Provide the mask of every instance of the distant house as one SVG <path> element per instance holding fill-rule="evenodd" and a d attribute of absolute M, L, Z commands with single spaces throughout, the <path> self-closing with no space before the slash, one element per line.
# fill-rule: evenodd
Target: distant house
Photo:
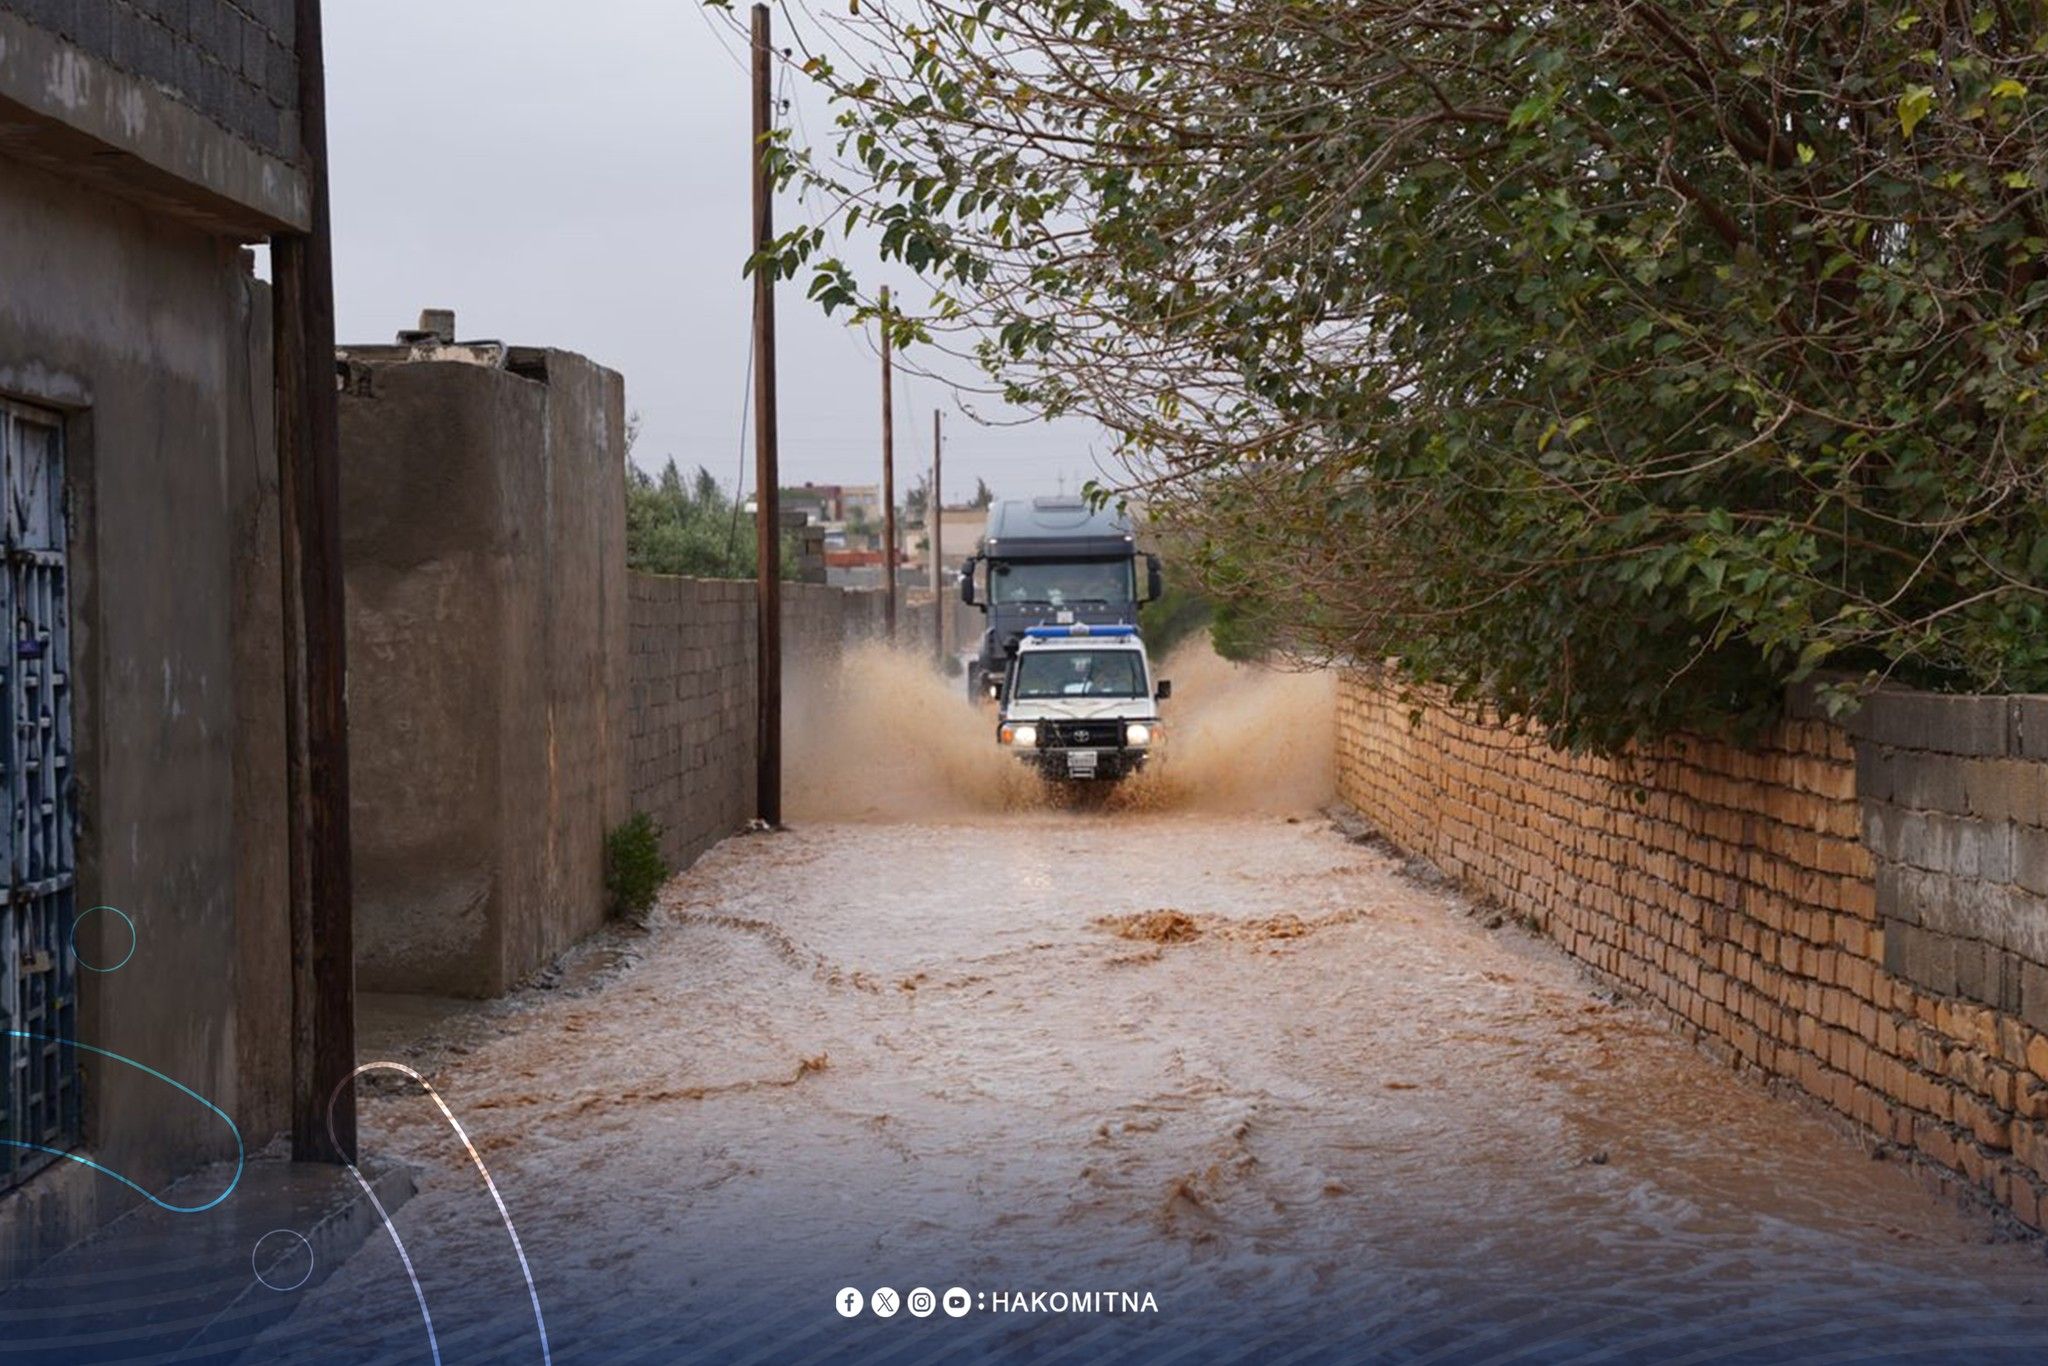
<path fill-rule="evenodd" d="M 988 508 L 977 504 L 946 505 L 941 509 L 939 542 L 942 568 L 956 572 L 965 560 L 976 553 L 987 524 Z"/>
<path fill-rule="evenodd" d="M 779 509 L 786 518 L 801 513 L 808 523 L 838 522 L 838 490 L 836 486 L 822 486 L 806 484 L 800 487 L 786 487 L 780 490 Z"/>
<path fill-rule="evenodd" d="M 217 1116 L 139 1068 L 148 1067 L 217 1105 L 252 1152 L 288 1125 L 292 1088 L 278 479 L 274 445 L 271 301 L 243 245 L 308 229 L 311 183 L 301 166 L 293 6 L 267 0 L 0 0 L 0 478 L 8 492 L 0 589 L 0 838 L 10 885 L 0 909 L 0 1283 L 142 1199 L 197 1166 L 236 1155 L 238 1134 Z"/>
<path fill-rule="evenodd" d="M 963 504 L 943 506 L 938 513 L 940 566 L 949 575 L 957 571 L 967 558 L 975 554 L 987 525 L 988 509 L 978 505 Z M 909 561 L 916 566 L 919 574 L 929 578 L 930 560 L 930 518 L 920 518 L 904 527 L 904 540 Z"/>
<path fill-rule="evenodd" d="M 780 508 L 785 514 L 801 510 L 810 521 L 838 527 L 850 524 L 872 527 L 879 526 L 882 520 L 880 491 L 877 485 L 806 484 L 780 490 Z"/>

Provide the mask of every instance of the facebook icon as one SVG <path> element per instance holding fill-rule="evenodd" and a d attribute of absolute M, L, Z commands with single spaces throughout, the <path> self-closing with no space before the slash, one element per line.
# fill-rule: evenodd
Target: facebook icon
<path fill-rule="evenodd" d="M 839 1292 L 834 1300 L 835 1308 L 842 1317 L 852 1318 L 858 1316 L 862 1311 L 864 1303 L 864 1296 L 858 1288 L 848 1287 Z"/>

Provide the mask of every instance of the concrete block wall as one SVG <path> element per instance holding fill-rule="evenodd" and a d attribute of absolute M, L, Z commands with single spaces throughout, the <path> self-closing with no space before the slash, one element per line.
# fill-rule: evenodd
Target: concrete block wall
<path fill-rule="evenodd" d="M 1907 694 L 1879 696 L 1848 726 L 1799 709 L 1748 748 L 1683 737 L 1614 760 L 1562 753 L 1474 711 L 1403 697 L 1373 670 L 1345 674 L 1339 694 L 1339 792 L 1392 840 L 1543 931 L 1601 975 L 1661 1006 L 1732 1064 L 1802 1090 L 1863 1130 L 2040 1229 L 2048 1220 L 2048 988 L 2037 992 L 2048 919 L 2033 853 L 2042 823 L 2048 730 L 2026 726 L 2048 699 L 1956 699 Z"/>
<path fill-rule="evenodd" d="M 7 0 L 7 7 L 121 71 L 158 86 L 221 127 L 266 152 L 286 160 L 296 157 L 298 144 L 294 6 L 291 0 Z"/>
<path fill-rule="evenodd" d="M 686 867 L 712 845 L 746 824 L 755 808 L 755 609 L 752 583 L 634 574 L 629 575 L 629 641 L 627 733 L 627 783 L 630 807 L 653 816 L 663 829 L 663 851 L 672 867 Z"/>
<path fill-rule="evenodd" d="M 744 580 L 706 580 L 633 573 L 629 577 L 630 658 L 627 670 L 627 784 L 631 809 L 651 815 L 663 829 L 663 852 L 673 867 L 684 868 L 717 842 L 745 826 L 756 812 L 756 625 L 754 584 Z M 829 704 L 830 687 L 848 648 L 883 637 L 886 606 L 882 592 L 785 582 L 782 586 L 782 636 L 786 699 L 785 736 L 801 707 Z"/>
<path fill-rule="evenodd" d="M 2048 761 L 2048 699 L 1924 696 L 1881 699 L 1858 724 L 1857 763 L 1867 842 L 1876 860 L 1877 906 L 1885 931 L 1885 965 L 1891 972 L 1931 992 L 1976 1001 L 2048 1030 Z"/>

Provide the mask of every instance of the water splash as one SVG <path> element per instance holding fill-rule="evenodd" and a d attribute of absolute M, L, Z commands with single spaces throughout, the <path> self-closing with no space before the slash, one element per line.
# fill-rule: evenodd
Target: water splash
<path fill-rule="evenodd" d="M 1272 813 L 1311 810 L 1328 802 L 1335 790 L 1335 680 L 1332 674 L 1234 664 L 1220 659 L 1204 640 L 1180 646 L 1157 670 L 1175 684 L 1175 697 L 1163 705 L 1166 737 L 1154 768 L 1116 789 L 1065 789 L 1043 783 L 996 745 L 994 708 L 967 699 L 962 681 L 941 676 L 923 655 L 872 644 L 851 650 L 835 671 L 797 671 L 789 687 L 786 804 L 796 819 L 938 819 L 1101 803 L 1110 809 Z"/>

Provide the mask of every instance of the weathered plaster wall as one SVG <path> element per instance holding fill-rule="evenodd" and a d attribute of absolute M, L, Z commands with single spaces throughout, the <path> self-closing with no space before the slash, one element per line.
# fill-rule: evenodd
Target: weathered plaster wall
<path fill-rule="evenodd" d="M 516 977 L 548 962 L 604 919 L 602 850 L 605 833 L 627 816 L 623 747 L 628 632 L 624 494 L 624 387 L 620 376 L 569 353 L 547 352 L 544 361 L 549 393 L 548 455 L 543 503 L 546 510 L 545 559 L 538 598 L 543 607 L 536 626 L 545 644 L 545 770 L 538 790 L 547 793 L 546 843 L 539 848 L 543 894 L 507 927 L 507 967 Z"/>
<path fill-rule="evenodd" d="M 1789 718 L 1750 747 L 1682 737 L 1614 760 L 1564 754 L 1473 711 L 1405 700 L 1370 672 L 1352 672 L 1339 689 L 1340 792 L 1392 840 L 1536 925 L 1597 971 L 1663 1007 L 1734 1064 L 1801 1090 L 1887 1144 L 2039 1229 L 2048 1223 L 2048 879 L 2041 862 L 2048 777 L 2048 700 L 1879 694 L 1846 726 L 1827 721 L 1796 701 Z"/>
<path fill-rule="evenodd" d="M 492 366 L 455 361 L 352 362 L 342 406 L 344 527 L 351 669 L 352 775 L 359 981 L 364 989 L 486 995 L 501 993 L 603 920 L 602 833 L 625 814 L 624 760 L 611 739 L 623 729 L 626 612 L 623 505 L 623 388 L 618 376 L 569 353 L 545 352 L 543 380 Z"/>
<path fill-rule="evenodd" d="M 286 979 L 275 479 L 270 422 L 267 295 L 233 247 L 41 171 L 0 158 L 0 250 L 8 284 L 0 293 L 0 394 L 66 412 L 72 506 L 75 707 L 82 828 L 79 907 L 110 903 L 131 915 L 138 935 L 133 957 L 116 973 L 82 975 L 80 1037 L 179 1079 L 229 1112 L 253 1149 L 285 1125 L 286 1033 L 278 1024 Z M 154 1189 L 202 1162 L 233 1156 L 234 1139 L 213 1115 L 153 1079 L 113 1062 L 96 1062 L 86 1074 L 87 1148 L 93 1159 Z M 124 1185 L 64 1162 L 0 1200 L 0 1274 L 72 1241 L 135 1199 Z M 98 916 L 80 937 L 81 953 L 109 963 L 126 947 L 111 917 Z"/>

